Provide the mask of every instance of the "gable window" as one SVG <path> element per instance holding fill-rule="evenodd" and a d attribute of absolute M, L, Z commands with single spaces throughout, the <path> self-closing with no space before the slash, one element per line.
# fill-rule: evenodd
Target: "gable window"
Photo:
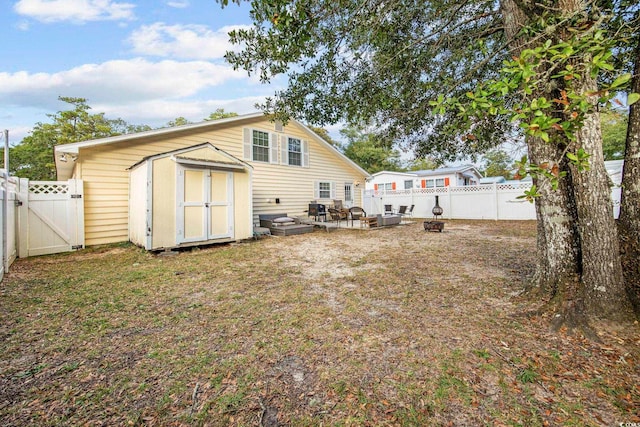
<path fill-rule="evenodd" d="M 295 166 L 302 166 L 302 143 L 300 139 L 288 137 L 288 164 Z"/>
<path fill-rule="evenodd" d="M 290 166 L 309 167 L 309 152 L 308 141 L 295 137 L 284 135 L 280 136 L 280 164 Z"/>
<path fill-rule="evenodd" d="M 252 132 L 252 160 L 257 161 L 265 162 L 269 162 L 269 133 L 260 131 L 254 129 Z"/>
<path fill-rule="evenodd" d="M 278 143 L 277 134 L 271 132 L 248 128 L 243 128 L 243 158 L 248 161 L 277 164 L 278 162 Z"/>

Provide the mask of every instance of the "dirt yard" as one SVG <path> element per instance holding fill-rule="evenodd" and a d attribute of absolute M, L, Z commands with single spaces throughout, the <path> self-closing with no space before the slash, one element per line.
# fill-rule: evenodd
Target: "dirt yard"
<path fill-rule="evenodd" d="M 416 426 L 435 425 L 612 426 L 621 423 L 640 423 L 640 325 L 593 324 L 601 340 L 596 342 L 565 332 L 551 333 L 548 317 L 532 314 L 542 305 L 522 292 L 534 269 L 535 229 L 534 222 L 447 221 L 444 232 L 424 232 L 421 223 L 374 230 L 337 230 L 189 250 L 173 254 L 152 254 L 127 244 L 93 248 L 76 253 L 17 260 L 0 288 L 0 421 L 7 426 L 110 425 L 303 426 Z"/>

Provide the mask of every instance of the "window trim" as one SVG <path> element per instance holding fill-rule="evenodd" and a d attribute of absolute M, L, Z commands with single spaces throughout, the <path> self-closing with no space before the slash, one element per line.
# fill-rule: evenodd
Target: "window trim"
<path fill-rule="evenodd" d="M 319 200 L 332 200 L 336 198 L 336 181 L 314 181 L 314 199 Z M 329 197 L 321 197 L 321 191 L 326 192 L 328 189 L 320 189 L 321 184 L 328 184 L 329 188 Z"/>
<path fill-rule="evenodd" d="M 291 135 L 281 135 L 280 140 L 280 164 L 285 166 L 298 167 L 302 167 L 309 168 L 309 145 L 308 141 L 300 137 Z M 290 163 L 290 159 L 289 140 L 291 139 L 296 140 L 300 142 L 300 165 L 292 164 Z"/>
<path fill-rule="evenodd" d="M 255 162 L 269 163 L 271 159 L 270 146 L 270 140 L 268 132 L 255 129 L 251 129 L 251 160 Z M 263 142 L 260 134 L 266 135 L 266 145 L 260 145 L 256 142 Z M 257 154 L 264 155 L 266 152 L 266 160 L 256 158 Z M 262 151 L 264 151 L 264 153 L 257 152 L 258 147 Z"/>
<path fill-rule="evenodd" d="M 303 156 L 303 143 L 302 139 L 289 136 L 286 137 L 287 161 L 288 166 L 298 166 L 302 167 L 304 165 Z M 292 164 L 292 154 L 297 154 L 298 156 L 299 164 Z M 298 151 L 293 151 L 291 148 L 292 142 L 298 144 Z"/>
<path fill-rule="evenodd" d="M 278 135 L 275 133 L 264 129 L 252 128 L 243 128 L 243 156 L 244 160 L 259 163 L 277 164 L 279 160 L 278 157 Z M 254 159 L 254 147 L 258 147 L 254 143 L 254 132 L 260 132 L 266 134 L 268 139 L 268 147 L 261 146 L 259 147 L 267 148 L 268 152 L 268 160 L 258 160 Z"/>

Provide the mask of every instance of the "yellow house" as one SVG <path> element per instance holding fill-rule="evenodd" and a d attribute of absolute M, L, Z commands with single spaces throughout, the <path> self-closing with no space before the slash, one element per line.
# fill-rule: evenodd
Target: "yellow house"
<path fill-rule="evenodd" d="M 310 202 L 329 204 L 339 198 L 346 205 L 361 206 L 364 183 L 369 174 L 304 125 L 294 120 L 283 126 L 259 112 L 224 119 L 56 146 L 54 151 L 58 180 L 83 179 L 84 185 L 85 245 L 92 245 L 128 241 L 152 249 L 207 242 L 240 240 L 252 237 L 258 214 L 285 213 L 291 216 L 304 216 Z"/>

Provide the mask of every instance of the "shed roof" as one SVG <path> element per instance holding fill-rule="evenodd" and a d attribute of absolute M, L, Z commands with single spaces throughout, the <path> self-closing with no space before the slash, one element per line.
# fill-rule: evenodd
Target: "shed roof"
<path fill-rule="evenodd" d="M 251 165 L 222 150 L 208 142 L 206 143 L 198 144 L 193 146 L 187 147 L 147 156 L 128 168 L 130 170 L 147 161 L 163 157 L 172 156 L 179 163 L 212 167 L 220 169 L 239 169 L 249 168 L 254 169 Z M 221 154 L 227 161 L 211 160 L 206 160 L 199 158 L 191 157 L 183 155 L 207 147 Z"/>

